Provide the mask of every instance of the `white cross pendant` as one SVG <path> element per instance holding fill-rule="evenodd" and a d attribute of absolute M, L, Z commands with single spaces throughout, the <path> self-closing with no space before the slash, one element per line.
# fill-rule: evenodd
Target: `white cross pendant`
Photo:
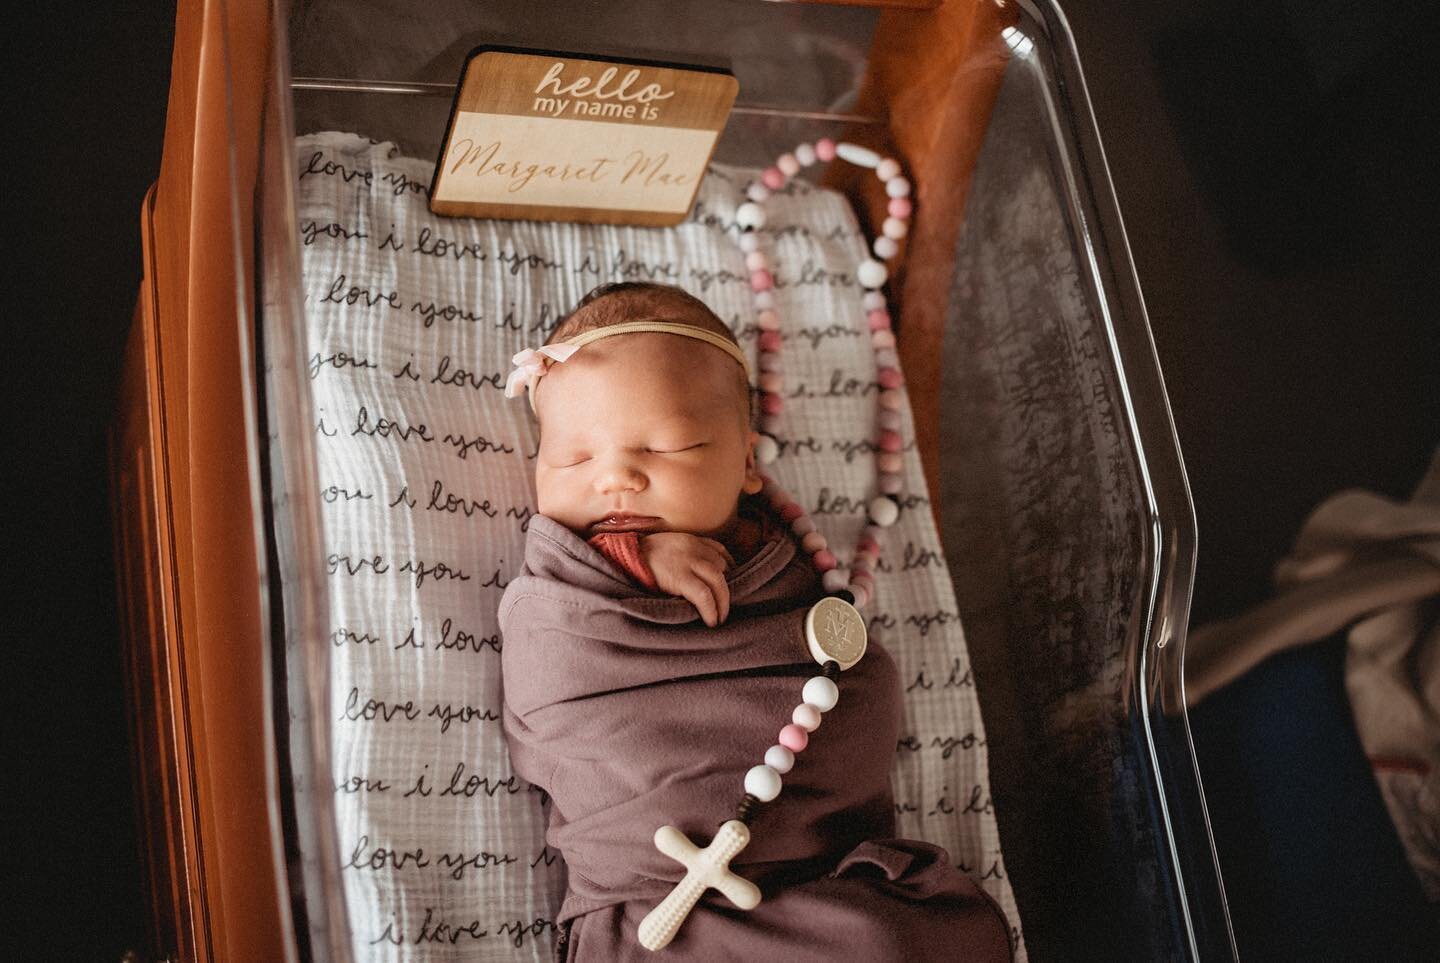
<path fill-rule="evenodd" d="M 664 900 L 643 919 L 638 930 L 639 942 L 648 950 L 657 951 L 669 944 L 696 903 L 707 889 L 715 888 L 742 910 L 753 909 L 761 900 L 760 890 L 755 884 L 729 871 L 728 866 L 731 859 L 745 848 L 750 838 L 748 827 L 737 819 L 723 823 L 711 843 L 702 849 L 696 846 L 675 827 L 667 825 L 657 830 L 653 839 L 658 850 L 687 867 L 686 874 Z"/>

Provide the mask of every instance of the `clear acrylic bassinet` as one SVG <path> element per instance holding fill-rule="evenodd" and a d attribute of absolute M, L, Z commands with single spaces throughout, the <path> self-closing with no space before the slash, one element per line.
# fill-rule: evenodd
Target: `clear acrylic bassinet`
<path fill-rule="evenodd" d="M 1053 2 L 859 5 L 741 3 L 596 5 L 297 3 L 278 22 L 262 132 L 256 235 L 257 372 L 268 523 L 282 805 L 292 911 L 301 955 L 316 959 L 545 957 L 545 930 L 522 918 L 498 950 L 457 944 L 397 949 L 351 927 L 345 883 L 376 850 L 359 853 L 337 817 L 347 806 L 335 733 L 348 725 L 347 687 L 335 684 L 335 665 L 363 641 L 334 618 L 329 510 L 356 489 L 323 474 L 313 364 L 303 339 L 316 296 L 300 275 L 305 246 L 325 241 L 325 225 L 296 216 L 297 175 L 308 166 L 295 138 L 323 131 L 348 131 L 433 163 L 464 54 L 482 42 L 730 66 L 741 93 L 713 161 L 743 167 L 762 165 L 797 142 L 828 134 L 902 141 L 905 90 L 877 100 L 865 79 L 873 35 L 922 37 L 935 55 L 934 111 L 955 97 L 984 114 L 973 128 L 937 126 L 929 176 L 918 174 L 917 217 L 923 217 L 928 192 L 958 191 L 964 213 L 945 224 L 944 243 L 905 255 L 937 261 L 907 261 L 907 278 L 943 269 L 928 347 L 939 381 L 911 386 L 916 408 L 935 412 L 925 453 L 939 532 L 969 650 L 972 679 L 947 664 L 930 664 L 908 684 L 935 694 L 974 685 L 988 738 L 990 791 L 1025 951 L 1034 958 L 1193 959 L 1234 955 L 1181 696 L 1183 650 L 1195 549 L 1194 515 L 1141 297 L 1067 24 Z M 484 650 L 484 632 L 429 640 Z M 464 774 L 492 796 L 496 784 L 479 764 Z M 908 304 L 900 305 L 899 338 L 906 341 Z M 931 33 L 904 25 L 931 17 Z"/>

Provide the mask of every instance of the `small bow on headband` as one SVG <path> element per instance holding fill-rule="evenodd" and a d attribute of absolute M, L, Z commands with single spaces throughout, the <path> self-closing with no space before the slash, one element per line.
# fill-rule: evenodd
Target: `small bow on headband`
<path fill-rule="evenodd" d="M 545 345 L 535 349 L 527 348 L 515 354 L 512 358 L 512 362 L 515 366 L 507 378 L 504 393 L 507 398 L 517 397 L 523 388 L 533 393 L 536 383 L 546 372 L 551 362 L 565 362 L 579 347 L 575 345 L 561 342 L 550 345 Z"/>

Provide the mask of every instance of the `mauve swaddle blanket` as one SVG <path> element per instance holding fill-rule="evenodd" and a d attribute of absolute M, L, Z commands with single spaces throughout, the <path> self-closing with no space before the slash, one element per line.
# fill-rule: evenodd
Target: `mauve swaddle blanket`
<path fill-rule="evenodd" d="M 743 773 L 759 760 L 792 709 L 805 679 L 817 672 L 803 644 L 803 617 L 821 591 L 813 569 L 788 536 L 771 542 L 728 575 L 732 595 L 729 621 L 708 629 L 685 599 L 656 597 L 635 586 L 595 549 L 548 517 L 536 516 L 529 527 L 524 572 L 509 584 L 501 604 L 506 734 L 515 771 L 551 794 L 547 842 L 564 854 L 570 879 L 559 921 L 571 921 L 570 954 L 581 959 L 647 958 L 634 939 L 638 922 L 683 875 L 683 868 L 653 848 L 653 831 L 668 822 L 702 843 L 734 812 Z M 706 894 L 666 953 L 681 958 L 916 960 L 1010 958 L 1007 924 L 988 896 L 952 866 L 944 850 L 926 843 L 884 839 L 893 833 L 894 811 L 889 775 L 901 722 L 899 679 L 891 657 L 873 641 L 865 659 L 841 676 L 841 698 L 785 780 L 783 794 L 754 818 L 752 842 L 731 867 L 760 884 L 766 895 L 759 909 L 743 914 L 715 893 Z"/>

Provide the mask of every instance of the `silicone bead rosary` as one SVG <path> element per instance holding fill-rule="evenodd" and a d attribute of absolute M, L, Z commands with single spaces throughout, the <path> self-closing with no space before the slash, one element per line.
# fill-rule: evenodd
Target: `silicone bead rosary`
<path fill-rule="evenodd" d="M 899 519 L 899 497 L 903 491 L 902 384 L 891 319 L 882 288 L 889 274 L 885 262 L 897 253 L 911 214 L 910 186 L 897 161 L 860 146 L 826 138 L 782 155 L 746 189 L 747 200 L 735 212 L 759 326 L 760 439 L 756 458 L 768 465 L 780 452 L 777 436 L 784 407 L 784 371 L 780 356 L 782 341 L 769 257 L 760 249 L 759 229 L 766 223 L 765 202 L 804 167 L 838 158 L 875 171 L 890 198 L 881 231 L 871 244 L 873 256 L 862 260 L 856 268 L 880 385 L 877 419 L 877 492 L 867 503 L 868 523 L 857 542 L 848 576 L 810 516 L 768 476 L 761 491 L 776 514 L 787 524 L 811 559 L 829 595 L 813 605 L 804 622 L 808 651 L 823 669 L 801 689 L 801 700 L 760 763 L 746 772 L 735 818 L 723 822 L 708 846 L 700 849 L 673 826 L 662 826 L 653 837 L 657 849 L 686 867 L 685 877 L 639 925 L 640 944 L 653 951 L 668 945 L 706 889 L 715 888 L 741 909 L 753 909 L 762 900 L 758 887 L 729 870 L 729 863 L 750 841 L 749 823 L 758 805 L 773 801 L 783 789 L 783 779 L 841 695 L 835 679 L 862 658 L 867 644 L 866 622 L 859 612 L 873 598 L 881 532 Z"/>

